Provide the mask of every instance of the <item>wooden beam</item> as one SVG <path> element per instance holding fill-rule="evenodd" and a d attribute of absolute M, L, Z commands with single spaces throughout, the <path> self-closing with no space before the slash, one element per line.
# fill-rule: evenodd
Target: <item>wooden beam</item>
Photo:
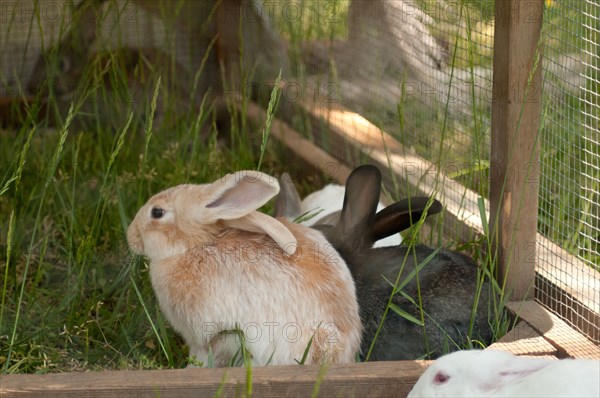
<path fill-rule="evenodd" d="M 558 349 L 548 342 L 544 337 L 525 322 L 520 322 L 504 336 L 487 348 L 511 352 L 516 355 L 554 357 L 558 356 Z"/>
<path fill-rule="evenodd" d="M 108 371 L 35 375 L 8 375 L 0 376 L 0 397 L 15 397 L 82 398 L 89 397 L 210 397 L 218 395 L 225 397 L 244 396 L 247 389 L 245 368 L 191 368 L 174 370 Z M 427 365 L 426 361 L 400 361 L 396 362 L 376 362 L 338 365 L 325 368 L 301 365 L 258 367 L 252 369 L 252 395 L 258 397 L 309 397 L 317 390 L 319 397 L 363 397 L 406 396 Z M 318 386 L 318 379 L 323 382 Z"/>
<path fill-rule="evenodd" d="M 274 117 L 272 123 L 271 132 L 272 136 L 292 151 L 297 156 L 314 169 L 322 172 L 339 183 L 343 185 L 352 170 L 347 166 L 332 156 L 303 137 L 286 123 Z M 254 102 L 247 102 L 246 107 L 247 117 L 258 125 L 264 125 L 266 118 L 266 114 L 265 110 Z"/>
<path fill-rule="evenodd" d="M 554 314 L 537 303 L 533 301 L 517 302 L 507 302 L 507 308 L 516 316 L 520 319 L 526 322 L 549 342 L 558 349 L 559 357 L 585 358 L 600 359 L 600 346 L 594 344 L 563 321 Z"/>
<path fill-rule="evenodd" d="M 535 264 L 539 175 L 539 149 L 538 132 L 540 123 L 542 78 L 540 36 L 544 4 L 542 0 L 496 0 L 495 5 L 494 59 L 493 63 L 492 124 L 490 189 L 490 226 L 498 257 L 500 271 L 513 300 L 524 300 L 528 295 L 532 295 L 535 275 Z"/>

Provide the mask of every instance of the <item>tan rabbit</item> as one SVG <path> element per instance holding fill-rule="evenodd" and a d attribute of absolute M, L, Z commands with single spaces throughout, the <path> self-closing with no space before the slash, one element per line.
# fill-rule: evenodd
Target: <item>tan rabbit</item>
<path fill-rule="evenodd" d="M 242 330 L 246 348 L 255 365 L 280 364 L 293 364 L 301 360 L 306 348 L 310 346 L 305 363 L 351 363 L 359 349 L 362 329 L 353 279 L 345 263 L 318 231 L 255 211 L 280 191 L 278 181 L 265 174 L 251 171 L 240 171 L 223 177 L 212 184 L 175 186 L 154 196 L 140 209 L 127 231 L 128 244 L 133 251 L 150 258 L 150 277 L 163 313 L 188 344 L 191 356 L 206 364 L 212 350 L 215 366 L 226 366 L 240 348 L 240 341 L 232 337 L 234 330 Z"/>

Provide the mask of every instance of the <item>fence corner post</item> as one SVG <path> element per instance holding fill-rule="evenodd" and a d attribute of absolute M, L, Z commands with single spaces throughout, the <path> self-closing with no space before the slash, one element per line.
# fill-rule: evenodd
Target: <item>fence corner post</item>
<path fill-rule="evenodd" d="M 541 120 L 542 98 L 542 70 L 540 37 L 543 17 L 544 0 L 496 0 L 495 5 L 491 150 L 490 189 L 490 231 L 498 261 L 499 276 L 506 284 L 506 291 L 511 293 L 511 300 L 523 300 L 532 296 L 534 292 L 539 179 L 540 175 L 538 134 Z"/>

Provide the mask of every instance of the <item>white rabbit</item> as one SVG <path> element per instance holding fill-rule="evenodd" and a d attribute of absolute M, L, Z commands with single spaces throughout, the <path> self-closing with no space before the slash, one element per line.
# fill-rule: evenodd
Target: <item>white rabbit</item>
<path fill-rule="evenodd" d="M 313 226 L 319 224 L 324 224 L 333 225 L 337 224 L 342 209 L 345 192 L 345 187 L 337 184 L 328 184 L 323 188 L 308 195 L 303 199 L 300 205 L 300 214 L 306 214 L 309 216 L 314 213 L 315 216 L 302 221 L 300 223 L 307 226 Z M 380 247 L 395 246 L 399 245 L 402 241 L 401 235 L 397 233 L 375 242 L 373 247 Z M 380 202 L 378 202 L 377 211 L 382 210 L 385 206 Z"/>
<path fill-rule="evenodd" d="M 600 360 L 576 359 L 552 360 L 513 356 L 511 353 L 495 350 L 472 350 L 451 353 L 436 360 L 421 376 L 408 396 L 413 398 L 422 397 L 596 397 L 600 397 Z"/>
<path fill-rule="evenodd" d="M 300 208 L 301 214 L 314 215 L 314 217 L 301 221 L 301 223 L 308 226 L 312 226 L 326 220 L 326 217 L 334 213 L 339 217 L 339 213 L 343 207 L 343 200 L 345 191 L 345 187 L 337 184 L 329 184 L 319 190 L 312 192 L 301 201 Z"/>
<path fill-rule="evenodd" d="M 353 280 L 346 264 L 318 231 L 283 219 L 279 220 L 255 211 L 280 191 L 277 180 L 260 172 L 242 171 L 227 175 L 211 184 L 176 186 L 153 196 L 138 212 L 127 231 L 128 244 L 133 251 L 150 259 L 150 277 L 162 311 L 177 332 L 182 335 L 197 360 L 207 363 L 212 350 L 215 366 L 226 366 L 241 346 L 230 331 L 242 330 L 245 340 L 245 346 L 255 365 L 280 364 L 293 364 L 302 359 L 305 349 L 311 344 L 305 363 L 351 363 L 359 350 L 362 330 Z"/>

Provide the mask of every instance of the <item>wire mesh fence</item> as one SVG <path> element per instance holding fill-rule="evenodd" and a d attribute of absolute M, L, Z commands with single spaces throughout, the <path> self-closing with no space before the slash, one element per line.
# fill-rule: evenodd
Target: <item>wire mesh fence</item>
<path fill-rule="evenodd" d="M 538 267 L 545 277 L 538 282 L 537 297 L 546 305 L 564 315 L 570 307 L 577 308 L 586 307 L 600 311 L 600 281 L 598 272 L 600 265 L 600 182 L 600 126 L 599 75 L 600 59 L 600 5 L 597 1 L 562 0 L 547 2 L 544 23 L 545 44 L 544 49 L 544 100 L 542 140 L 539 215 L 539 232 L 566 250 L 571 256 L 562 255 L 549 241 L 542 241 L 543 249 L 555 255 L 539 257 Z M 598 324 L 584 311 L 573 311 L 572 325 L 599 342 Z M 566 302 L 558 302 L 561 297 L 551 296 L 550 284 L 556 285 L 577 284 L 577 293 Z"/>
<path fill-rule="evenodd" d="M 304 11 L 305 19 L 321 18 L 324 29 L 330 29 L 319 36 L 312 31 L 301 34 L 289 30 L 293 27 L 282 22 L 278 24 L 291 43 L 292 48 L 298 47 L 299 63 L 304 66 L 299 73 L 307 75 L 311 86 L 317 79 L 321 86 L 332 88 L 329 93 L 334 101 L 366 117 L 371 122 L 396 138 L 405 146 L 407 151 L 438 165 L 443 173 L 458 180 L 483 195 L 487 195 L 487 170 L 489 162 L 492 78 L 493 18 L 493 1 L 463 2 L 390 0 L 374 1 L 357 0 L 353 1 L 309 2 L 297 2 Z M 299 26 L 311 26 L 305 22 Z"/>
<path fill-rule="evenodd" d="M 98 29 L 99 33 L 92 42 L 85 42 L 86 46 L 98 52 L 103 45 L 140 47 L 160 47 L 165 41 L 165 27 L 160 18 L 154 16 L 132 2 L 121 2 L 115 7 L 105 7 L 99 4 L 91 4 L 79 22 L 75 14 L 77 6 L 82 1 L 42 1 L 26 0 L 24 1 L 3 1 L 0 5 L 0 17 L 2 38 L 0 45 L 2 56 L 0 60 L 0 81 L 3 97 L 29 94 L 31 90 L 26 86 L 35 73 L 36 62 L 42 53 L 43 49 L 47 50 L 66 37 L 69 30 L 77 23 L 90 26 L 99 25 Z M 104 12 L 101 22 L 91 16 L 92 10 L 103 8 Z"/>

